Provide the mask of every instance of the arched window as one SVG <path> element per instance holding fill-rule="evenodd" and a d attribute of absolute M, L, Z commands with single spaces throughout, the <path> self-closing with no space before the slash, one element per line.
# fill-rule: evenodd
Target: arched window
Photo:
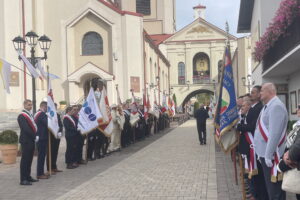
<path fill-rule="evenodd" d="M 149 0 L 136 0 L 136 12 L 144 15 L 151 15 L 151 1 Z"/>
<path fill-rule="evenodd" d="M 184 85 L 185 83 L 185 64 L 182 62 L 181 61 L 178 65 L 178 84 L 180 85 Z"/>
<path fill-rule="evenodd" d="M 204 83 L 209 82 L 210 78 L 210 70 L 209 57 L 204 53 L 198 53 L 194 56 L 193 61 L 193 83 Z"/>
<path fill-rule="evenodd" d="M 100 34 L 99 34 L 95 32 L 89 32 L 85 34 L 82 40 L 82 55 L 103 55 L 103 40 Z"/>

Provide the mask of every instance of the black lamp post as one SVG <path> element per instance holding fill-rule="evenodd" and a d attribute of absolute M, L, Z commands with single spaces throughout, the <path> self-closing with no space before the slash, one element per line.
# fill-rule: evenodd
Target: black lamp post
<path fill-rule="evenodd" d="M 39 37 L 35 32 L 31 31 L 25 34 L 26 41 L 20 36 L 16 37 L 12 40 L 14 45 L 15 50 L 19 53 L 17 54 L 22 54 L 22 52 L 25 48 L 25 44 L 27 43 L 28 44 L 30 48 L 31 56 L 29 59 L 33 67 L 37 67 L 35 66 L 38 61 L 38 59 L 45 60 L 47 59 L 47 52 L 49 49 L 51 44 L 51 40 L 45 35 Z M 32 77 L 32 95 L 33 109 L 33 113 L 37 112 L 36 111 L 36 94 L 35 79 L 36 78 Z M 44 57 L 35 57 L 35 48 L 37 44 L 38 42 L 40 46 L 44 53 Z"/>

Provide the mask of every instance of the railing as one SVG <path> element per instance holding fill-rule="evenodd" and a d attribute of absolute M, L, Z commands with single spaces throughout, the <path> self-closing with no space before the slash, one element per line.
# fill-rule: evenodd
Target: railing
<path fill-rule="evenodd" d="M 195 75 L 193 77 L 193 84 L 198 84 L 211 83 L 210 77 L 209 76 L 205 76 Z"/>
<path fill-rule="evenodd" d="M 274 43 L 273 47 L 271 47 L 263 58 L 263 71 L 266 71 L 280 59 L 298 45 L 300 44 L 300 17 L 297 17 L 291 25 L 289 26 L 285 35 L 280 36 L 278 40 Z"/>

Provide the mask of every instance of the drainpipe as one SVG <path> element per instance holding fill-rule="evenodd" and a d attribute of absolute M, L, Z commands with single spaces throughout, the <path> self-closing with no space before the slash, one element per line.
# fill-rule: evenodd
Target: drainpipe
<path fill-rule="evenodd" d="M 23 38 L 25 38 L 25 13 L 24 4 L 24 0 L 22 0 L 22 28 Z M 26 76 L 26 66 L 24 63 L 24 99 L 27 99 L 27 91 Z M 23 55 L 26 57 L 25 43 L 24 45 L 23 43 Z"/>

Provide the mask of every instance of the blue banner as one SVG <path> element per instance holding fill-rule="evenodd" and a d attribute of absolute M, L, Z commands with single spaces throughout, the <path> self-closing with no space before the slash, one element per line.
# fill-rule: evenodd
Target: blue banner
<path fill-rule="evenodd" d="M 216 135 L 219 138 L 227 132 L 232 129 L 232 128 L 238 121 L 238 112 L 236 102 L 236 97 L 233 77 L 232 62 L 231 63 L 230 53 L 228 47 L 227 47 L 225 51 L 225 63 L 224 67 L 221 81 L 220 92 L 218 100 L 218 104 L 215 117 Z"/>

